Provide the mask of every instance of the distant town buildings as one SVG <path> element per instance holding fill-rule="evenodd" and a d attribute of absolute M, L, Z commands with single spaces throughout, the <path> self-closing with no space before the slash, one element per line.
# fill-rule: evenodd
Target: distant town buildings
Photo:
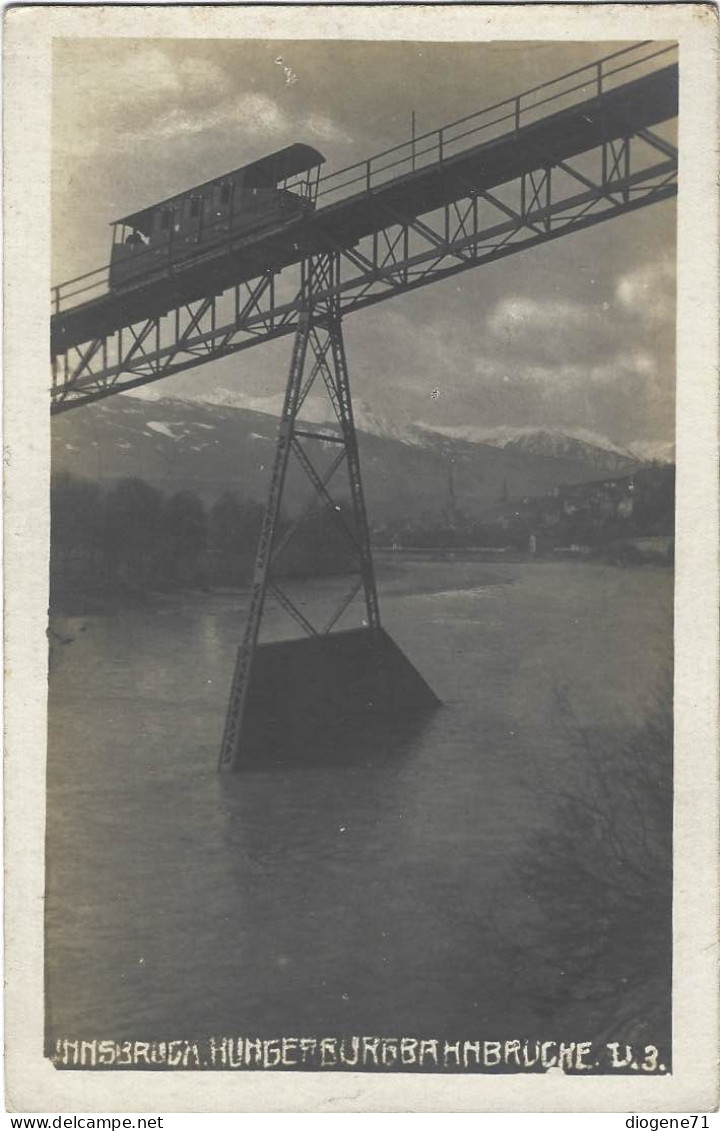
<path fill-rule="evenodd" d="M 470 547 L 498 552 L 503 550 L 538 556 L 566 553 L 579 555 L 596 554 L 627 556 L 633 554 L 667 558 L 671 555 L 674 530 L 674 466 L 654 465 L 640 470 L 632 475 L 576 484 L 552 486 L 541 494 L 514 500 L 508 497 L 507 482 L 495 505 L 476 517 L 469 517 L 458 507 L 453 484 L 449 491 L 450 505 L 439 515 L 405 516 L 372 531 L 375 542 L 393 549 Z"/>

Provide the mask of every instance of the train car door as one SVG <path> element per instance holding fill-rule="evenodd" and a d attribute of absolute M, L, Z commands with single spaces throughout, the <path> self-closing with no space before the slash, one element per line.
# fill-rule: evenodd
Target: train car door
<path fill-rule="evenodd" d="M 170 259 L 175 243 L 180 225 L 177 206 L 171 205 L 164 205 L 156 210 L 153 232 L 152 246 L 156 251 L 157 256 L 164 261 Z"/>
<path fill-rule="evenodd" d="M 214 231 L 219 235 L 230 231 L 232 221 L 234 205 L 234 186 L 232 180 L 226 179 L 213 186 L 212 215 L 212 223 Z"/>
<path fill-rule="evenodd" d="M 184 246 L 193 247 L 202 241 L 204 217 L 204 198 L 202 193 L 190 193 L 183 203 L 183 210 L 181 230 L 179 242 Z"/>

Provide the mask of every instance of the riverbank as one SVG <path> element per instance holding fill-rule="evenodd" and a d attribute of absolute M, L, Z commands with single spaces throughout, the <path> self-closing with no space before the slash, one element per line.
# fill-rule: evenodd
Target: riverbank
<path fill-rule="evenodd" d="M 434 587 L 445 590 L 449 583 L 462 587 L 466 581 L 465 567 L 482 567 L 480 576 L 487 584 L 504 583 L 511 577 L 513 567 L 519 565 L 540 567 L 601 565 L 668 570 L 672 565 L 672 558 L 654 546 L 642 553 L 627 551 L 602 558 L 572 550 L 545 556 L 537 556 L 511 551 L 496 551 L 485 548 L 405 548 L 398 550 L 375 548 L 373 552 L 377 584 L 394 586 L 408 592 L 432 591 Z M 96 587 L 63 585 L 56 581 L 51 588 L 50 617 L 113 616 L 125 609 L 165 610 L 205 604 L 211 609 L 214 603 L 229 598 L 244 602 L 249 590 L 249 584 L 237 586 L 205 586 L 162 588 L 142 588 L 125 585 Z M 324 588 L 334 589 L 347 575 L 340 574 L 290 579 L 290 585 L 296 591 L 304 587 L 313 593 Z M 443 581 L 432 581 L 420 571 L 409 572 L 407 566 L 441 565 L 447 573 Z"/>

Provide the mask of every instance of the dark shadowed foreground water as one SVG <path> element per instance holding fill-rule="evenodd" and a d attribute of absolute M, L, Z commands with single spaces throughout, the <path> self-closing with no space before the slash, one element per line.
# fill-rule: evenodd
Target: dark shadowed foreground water
<path fill-rule="evenodd" d="M 239 1033 L 258 1035 L 352 1033 L 519 1036 L 538 1026 L 531 1001 L 510 1000 L 487 921 L 499 901 L 521 937 L 530 897 L 515 882 L 516 863 L 534 830 L 554 818 L 546 785 L 566 762 L 573 740 L 557 709 L 557 692 L 565 693 L 583 726 L 630 726 L 642 718 L 671 664 L 672 574 L 659 568 L 624 569 L 584 563 L 413 562 L 386 566 L 380 592 L 384 624 L 446 705 L 423 723 L 369 736 L 362 751 L 339 751 L 335 763 L 218 777 L 216 762 L 235 649 L 243 621 L 243 597 L 196 594 L 160 608 L 61 620 L 54 627 L 73 640 L 57 647 L 51 676 L 48 781 L 47 1017 L 49 1037 L 160 1039 Z"/>

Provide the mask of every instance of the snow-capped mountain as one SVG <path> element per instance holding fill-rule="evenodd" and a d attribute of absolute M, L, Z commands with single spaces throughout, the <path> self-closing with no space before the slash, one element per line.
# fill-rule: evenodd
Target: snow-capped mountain
<path fill-rule="evenodd" d="M 373 522 L 400 515 L 443 514 L 453 491 L 455 506 L 474 517 L 504 501 L 542 494 L 556 485 L 593 481 L 617 474 L 629 474 L 641 464 L 632 454 L 579 437 L 535 429 L 483 431 L 440 429 L 413 423 L 397 424 L 358 401 L 356 412 L 365 489 Z M 192 490 L 210 502 L 229 489 L 263 502 L 267 495 L 280 405 L 263 397 L 253 400 L 264 409 L 222 403 L 222 389 L 211 400 L 195 401 L 164 397 L 119 395 L 53 419 L 53 469 L 107 482 L 137 475 L 165 491 Z M 292 511 L 305 497 L 306 484 L 301 474 L 288 476 L 287 508 Z M 326 428 L 334 426 L 327 411 L 315 412 L 312 403 L 306 416 Z M 338 481 L 333 491 L 347 495 L 347 485 Z"/>
<path fill-rule="evenodd" d="M 581 461 L 613 475 L 629 469 L 638 461 L 638 457 L 627 449 L 620 448 L 606 438 L 585 430 L 564 431 L 560 430 L 505 426 L 493 428 L 484 428 L 480 426 L 433 426 L 422 424 L 417 426 L 427 434 L 437 434 L 460 440 L 562 460 Z"/>
<path fill-rule="evenodd" d="M 650 462 L 666 464 L 671 464 L 675 462 L 675 441 L 649 440 L 651 441 L 635 441 L 628 447 L 634 457 L 644 462 Z"/>
<path fill-rule="evenodd" d="M 224 408 L 241 409 L 269 416 L 275 421 L 282 412 L 284 393 L 261 396 L 254 396 L 243 391 L 217 387 L 203 393 L 202 399 L 160 397 L 157 389 L 143 390 L 143 394 L 133 398 L 149 402 L 175 402 L 189 407 L 213 405 Z M 353 411 L 356 427 L 363 431 L 376 436 L 393 439 L 416 446 L 423 446 L 423 430 L 408 422 L 403 423 L 382 415 L 362 400 L 354 400 Z M 312 424 L 333 425 L 337 422 L 333 409 L 326 395 L 308 395 L 304 402 L 303 415 Z"/>
<path fill-rule="evenodd" d="M 617 474 L 630 469 L 639 461 L 673 462 L 674 445 L 664 445 L 665 451 L 661 456 L 661 443 L 639 443 L 631 449 L 620 447 L 605 437 L 584 429 L 567 430 L 529 427 L 468 425 L 446 426 L 387 417 L 362 399 L 354 402 L 355 425 L 365 433 L 416 447 L 435 448 L 445 440 L 462 441 L 556 459 L 589 464 L 601 471 Z M 195 406 L 212 405 L 264 414 L 276 421 L 282 409 L 283 393 L 267 396 L 253 396 L 242 391 L 219 387 L 203 393 L 202 400 L 160 397 L 156 389 L 144 391 L 142 400 L 186 404 L 189 410 Z M 304 416 L 315 424 L 332 425 L 336 423 L 332 407 L 324 395 L 309 395 L 304 404 Z"/>
<path fill-rule="evenodd" d="M 422 429 L 410 422 L 400 422 L 389 418 L 375 411 L 365 402 L 354 402 L 353 410 L 356 427 L 363 431 L 376 436 L 395 440 L 401 443 L 414 446 L 426 446 L 427 441 Z"/>

